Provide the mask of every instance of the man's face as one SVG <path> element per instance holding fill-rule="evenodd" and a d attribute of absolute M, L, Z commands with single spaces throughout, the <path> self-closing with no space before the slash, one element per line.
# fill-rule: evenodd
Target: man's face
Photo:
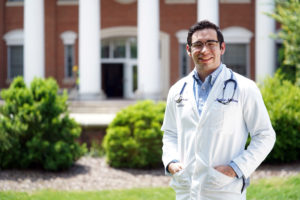
<path fill-rule="evenodd" d="M 211 73 L 220 65 L 221 61 L 221 57 L 225 52 L 225 45 L 224 41 L 221 45 L 221 49 L 217 38 L 217 34 L 215 30 L 213 29 L 202 29 L 204 30 L 199 30 L 193 33 L 192 38 L 192 43 L 191 47 L 187 45 L 186 49 L 188 54 L 192 58 L 197 69 L 198 73 L 204 72 L 205 74 L 209 74 Z"/>

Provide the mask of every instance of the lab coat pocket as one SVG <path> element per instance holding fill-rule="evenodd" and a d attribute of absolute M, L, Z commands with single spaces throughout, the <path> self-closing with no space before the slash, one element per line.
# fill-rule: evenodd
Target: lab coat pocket
<path fill-rule="evenodd" d="M 209 168 L 208 172 L 207 183 L 209 185 L 214 187 L 219 188 L 223 187 L 229 184 L 235 180 L 237 178 L 231 177 L 230 177 L 220 172 L 213 168 Z"/>
<path fill-rule="evenodd" d="M 190 187 L 190 182 L 191 184 L 190 178 L 187 173 L 185 169 L 184 169 L 180 171 L 174 174 L 173 173 L 172 179 L 170 183 L 170 186 L 175 190 L 182 189 L 186 189 Z"/>
<path fill-rule="evenodd" d="M 240 200 L 241 198 L 241 191 L 242 183 L 240 179 L 234 177 L 230 177 L 218 171 L 213 168 L 208 168 L 208 173 L 206 179 L 203 184 L 202 189 L 202 196 L 212 200 L 218 199 L 219 200 L 229 200 L 227 199 L 234 200 Z"/>

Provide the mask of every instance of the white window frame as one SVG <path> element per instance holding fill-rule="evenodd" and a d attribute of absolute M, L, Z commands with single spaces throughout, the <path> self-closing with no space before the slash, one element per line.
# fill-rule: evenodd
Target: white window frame
<path fill-rule="evenodd" d="M 168 92 L 170 85 L 170 59 L 169 61 L 170 55 L 170 37 L 167 33 L 160 31 L 160 58 L 161 58 L 160 62 L 160 66 L 162 66 L 160 70 L 160 77 L 162 81 L 162 91 L 163 97 L 167 97 Z M 128 37 L 130 36 L 137 37 L 137 27 L 127 26 L 121 26 L 119 27 L 113 27 L 101 29 L 101 39 L 105 39 L 117 37 Z M 103 61 L 103 59 L 100 60 Z"/>
<path fill-rule="evenodd" d="M 181 58 L 182 54 L 180 53 L 183 53 L 181 49 L 181 45 L 185 45 L 187 44 L 187 40 L 188 30 L 180 30 L 176 32 L 176 36 L 178 40 L 179 54 L 179 66 L 178 64 L 179 68 L 179 76 L 181 79 L 184 75 L 183 73 L 181 64 L 182 64 Z M 187 56 L 187 65 L 188 69 L 186 70 L 191 71 L 191 66 L 189 57 Z M 187 55 L 187 52 L 185 52 L 186 54 Z"/>
<path fill-rule="evenodd" d="M 195 4 L 196 2 L 196 0 L 165 0 L 165 3 L 168 4 Z"/>
<path fill-rule="evenodd" d="M 6 82 L 9 83 L 11 83 L 12 80 L 10 78 L 10 72 L 11 68 L 10 63 L 10 49 L 8 49 L 12 46 L 23 46 L 24 49 L 24 33 L 23 29 L 14 29 L 16 30 L 12 30 L 6 33 L 3 38 L 5 40 L 7 47 L 7 78 Z M 23 62 L 23 68 L 24 66 L 24 60 Z M 24 72 L 24 69 L 23 70 Z"/>
<path fill-rule="evenodd" d="M 250 43 L 253 36 L 253 33 L 249 30 L 245 28 L 236 26 L 232 26 L 224 29 L 222 31 L 224 38 L 225 44 L 242 44 L 246 45 L 246 76 L 249 77 L 250 77 L 251 73 L 250 64 Z"/>
<path fill-rule="evenodd" d="M 114 0 L 117 2 L 121 4 L 128 4 L 136 2 L 138 0 Z"/>
<path fill-rule="evenodd" d="M 102 40 L 106 40 L 108 42 L 109 50 L 109 57 L 107 58 L 101 58 L 101 64 L 112 63 L 121 63 L 123 64 L 124 72 L 123 70 L 124 75 L 123 79 L 125 80 L 123 85 L 124 97 L 130 99 L 134 99 L 134 95 L 132 79 L 133 79 L 132 75 L 133 67 L 138 64 L 137 58 L 131 58 L 130 51 L 130 42 L 131 38 L 136 38 L 136 36 L 122 36 L 120 37 L 105 38 Z M 123 58 L 114 58 L 113 53 L 114 45 L 115 41 L 120 39 L 124 39 L 125 41 L 125 57 Z M 102 45 L 103 41 L 101 41 Z"/>
<path fill-rule="evenodd" d="M 57 0 L 56 4 L 59 6 L 66 6 L 79 5 L 79 1 L 77 0 Z"/>
<path fill-rule="evenodd" d="M 73 83 L 75 77 L 68 77 L 67 74 L 67 68 L 66 53 L 66 47 L 70 45 L 73 46 L 73 56 L 72 54 L 73 60 L 73 64 L 75 64 L 76 63 L 75 58 L 75 45 L 77 37 L 77 34 L 73 31 L 66 31 L 62 33 L 61 32 L 60 38 L 62 39 L 64 46 L 64 78 L 63 82 L 66 83 Z"/>
<path fill-rule="evenodd" d="M 6 1 L 6 6 L 9 7 L 19 7 L 24 6 L 24 0 L 22 1 Z"/>
<path fill-rule="evenodd" d="M 251 3 L 251 0 L 220 0 L 220 3 L 229 3 L 227 4 L 232 3 L 230 4 L 234 3 L 237 3 L 242 4 Z"/>

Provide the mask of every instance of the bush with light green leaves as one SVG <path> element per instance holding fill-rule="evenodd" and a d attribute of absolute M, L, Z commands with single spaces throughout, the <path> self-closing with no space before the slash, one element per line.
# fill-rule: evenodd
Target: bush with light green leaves
<path fill-rule="evenodd" d="M 58 95 L 58 86 L 54 79 L 50 78 L 45 80 L 36 78 L 32 81 L 30 87 L 27 88 L 22 77 L 16 77 L 8 89 L 2 91 L 1 95 L 5 103 L 0 108 L 0 168 L 42 168 L 48 170 L 61 170 L 69 168 L 76 160 L 86 152 L 86 145 L 81 145 L 75 140 L 80 136 L 81 130 L 80 126 L 74 120 L 69 117 L 67 102 L 67 95 L 65 91 L 62 95 Z"/>
<path fill-rule="evenodd" d="M 276 133 L 276 142 L 274 147 L 272 151 L 267 158 L 266 162 L 288 162 L 299 161 L 300 155 L 300 88 L 291 83 L 290 81 L 284 80 L 278 71 L 273 78 L 267 78 L 264 83 L 260 88 L 266 106 L 268 110 L 272 125 Z"/>
<path fill-rule="evenodd" d="M 106 153 L 107 161 L 111 166 L 118 168 L 154 168 L 162 165 L 161 159 L 162 153 L 162 139 L 163 133 L 160 129 L 163 121 L 165 106 L 165 102 L 161 102 L 155 103 L 149 100 L 139 102 L 124 109 L 119 112 L 109 126 L 105 137 L 103 143 L 104 148 Z"/>

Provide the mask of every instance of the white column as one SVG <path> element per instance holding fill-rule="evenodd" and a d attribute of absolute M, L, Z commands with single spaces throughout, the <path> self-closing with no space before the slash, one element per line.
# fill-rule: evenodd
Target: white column
<path fill-rule="evenodd" d="M 256 10 L 255 31 L 256 29 L 255 36 L 255 71 L 256 81 L 261 81 L 268 75 L 273 75 L 275 68 L 275 41 L 270 38 L 270 34 L 275 33 L 275 20 L 265 14 L 266 12 L 269 13 L 273 12 L 275 5 L 274 0 L 256 0 Z"/>
<path fill-rule="evenodd" d="M 206 20 L 208 20 L 216 24 L 217 25 L 219 25 L 219 0 L 198 0 L 197 9 L 197 21 Z"/>
<path fill-rule="evenodd" d="M 100 42 L 100 0 L 79 0 L 79 99 L 98 99 L 104 97 L 101 89 L 101 73 L 100 50 L 101 45 Z"/>
<path fill-rule="evenodd" d="M 137 97 L 145 99 L 159 99 L 161 95 L 162 88 L 161 84 L 160 75 L 159 48 L 159 0 L 138 0 L 138 86 Z"/>
<path fill-rule="evenodd" d="M 24 3 L 24 79 L 26 84 L 29 85 L 31 81 L 32 81 L 34 77 L 45 78 L 45 59 L 44 24 L 44 0 L 25 0 Z"/>

